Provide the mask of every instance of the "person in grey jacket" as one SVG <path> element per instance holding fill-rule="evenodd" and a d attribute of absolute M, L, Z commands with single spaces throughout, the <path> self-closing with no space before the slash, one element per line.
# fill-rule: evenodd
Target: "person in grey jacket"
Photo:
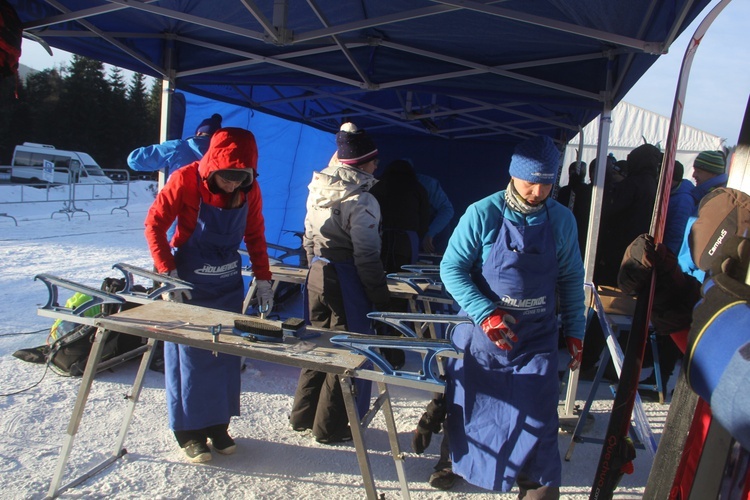
<path fill-rule="evenodd" d="M 310 264 L 305 291 L 308 305 L 309 323 L 314 326 L 360 333 L 374 334 L 367 313 L 373 310 L 387 310 L 389 299 L 386 277 L 381 259 L 380 208 L 376 198 L 367 191 L 377 182 L 373 174 L 377 166 L 378 151 L 371 137 L 351 123 L 344 123 L 337 135 L 337 150 L 326 169 L 314 173 L 309 187 L 303 244 Z M 316 441 L 323 443 L 334 443 L 352 439 L 338 376 L 312 370 L 303 370 L 300 375 L 290 419 L 294 431 L 305 431 L 311 429 Z M 370 383 L 357 383 L 357 401 L 361 416 L 369 406 Z"/>

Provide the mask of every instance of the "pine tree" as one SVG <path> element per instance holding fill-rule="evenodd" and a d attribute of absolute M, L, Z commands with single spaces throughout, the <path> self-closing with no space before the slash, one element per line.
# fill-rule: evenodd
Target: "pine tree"
<path fill-rule="evenodd" d="M 137 126 L 129 107 L 127 95 L 127 89 L 121 69 L 116 67 L 110 67 L 109 76 L 110 91 L 108 108 L 111 115 L 110 124 L 105 130 L 105 141 L 108 145 L 108 157 L 102 159 L 106 164 L 107 168 L 123 169 L 127 168 L 126 160 L 129 153 L 134 147 L 134 135 L 133 128 Z"/>
<path fill-rule="evenodd" d="M 134 119 L 138 122 L 138 126 L 133 128 L 133 135 L 134 147 L 152 144 L 159 141 L 153 140 L 153 136 L 149 133 L 147 126 L 149 120 L 148 103 L 148 98 L 146 93 L 145 76 L 140 73 L 136 73 L 132 76 L 128 91 L 128 100 L 131 116 Z"/>
<path fill-rule="evenodd" d="M 127 84 L 120 68 L 110 67 L 106 76 L 103 63 L 75 55 L 71 64 L 29 74 L 25 82 L 18 82 L 18 99 L 11 98 L 16 84 L 10 79 L 0 81 L 0 164 L 9 164 L 15 146 L 27 142 L 49 144 L 61 149 L 88 152 L 104 169 L 127 168 L 126 159 L 132 149 L 158 142 L 161 89 L 161 80 L 155 80 L 147 92 L 145 78 L 142 74 L 135 74 Z"/>
<path fill-rule="evenodd" d="M 155 143 L 159 142 L 160 132 L 161 108 L 161 104 L 163 84 L 163 80 L 159 79 L 154 79 L 149 90 L 149 94 L 147 100 L 148 119 L 149 127 L 149 137 L 153 137 L 151 142 Z"/>
<path fill-rule="evenodd" d="M 60 143 L 59 148 L 87 152 L 104 168 L 109 168 L 112 156 L 109 149 L 107 128 L 111 126 L 112 121 L 117 119 L 108 108 L 112 91 L 104 75 L 104 67 L 102 62 L 75 55 L 69 69 L 69 74 L 63 79 L 63 90 L 60 101 L 60 112 L 54 117 L 60 126 Z"/>
<path fill-rule="evenodd" d="M 18 114 L 18 120 L 10 133 L 13 138 L 14 146 L 26 142 L 32 142 L 50 144 L 61 148 L 60 125 L 64 120 L 58 118 L 59 109 L 63 87 L 63 74 L 66 70 L 64 64 L 59 69 L 48 69 L 28 75 L 23 91 L 19 93 Z"/>

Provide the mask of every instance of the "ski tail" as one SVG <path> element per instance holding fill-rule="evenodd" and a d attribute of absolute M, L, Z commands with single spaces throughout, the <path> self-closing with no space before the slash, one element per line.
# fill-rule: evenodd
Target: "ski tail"
<path fill-rule="evenodd" d="M 637 391 L 649 329 L 650 315 L 655 286 L 655 268 L 651 273 L 648 285 L 638 296 L 630 335 L 628 339 L 622 370 L 590 496 L 590 500 L 598 500 L 611 499 L 622 475 L 633 467 L 619 463 L 625 455 L 626 442 Z M 730 0 L 721 0 L 706 16 L 696 30 L 686 50 L 679 75 L 661 170 L 658 188 L 651 225 L 651 233 L 656 244 L 661 243 L 665 224 L 676 150 L 690 69 L 697 49 L 708 28 Z"/>

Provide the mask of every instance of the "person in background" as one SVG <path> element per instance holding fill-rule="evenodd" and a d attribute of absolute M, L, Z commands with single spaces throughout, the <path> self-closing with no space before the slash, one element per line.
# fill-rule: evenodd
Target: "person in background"
<path fill-rule="evenodd" d="M 696 158 L 693 165 L 693 175 L 696 185 L 691 192 L 694 204 L 693 211 L 687 221 L 681 247 L 678 253 L 678 262 L 682 270 L 694 277 L 701 283 L 705 277 L 705 272 L 693 261 L 688 242 L 686 237 L 690 232 L 693 224 L 697 218 L 699 204 L 706 195 L 718 188 L 726 187 L 728 180 L 728 176 L 726 172 L 726 157 L 721 151 L 702 151 Z"/>
<path fill-rule="evenodd" d="M 368 134 L 351 123 L 344 123 L 336 136 L 337 150 L 326 169 L 314 173 L 309 187 L 303 244 L 310 264 L 305 290 L 308 308 L 309 321 L 313 326 L 360 333 L 373 334 L 371 321 L 366 315 L 374 309 L 387 312 L 390 298 L 386 278 L 381 259 L 380 208 L 376 199 L 369 191 L 377 181 L 373 174 L 377 167 L 378 148 Z M 296 432 L 310 430 L 319 443 L 331 444 L 352 439 L 339 376 L 304 368 L 300 375 L 289 422 Z M 369 405 L 370 382 L 357 382 L 357 401 L 360 415 L 364 414 Z"/>
<path fill-rule="evenodd" d="M 241 313 L 244 293 L 239 246 L 244 238 L 258 283 L 258 296 L 261 303 L 269 303 L 272 299 L 271 276 L 264 233 L 261 190 L 257 180 L 257 147 L 254 136 L 250 131 L 238 128 L 227 128 L 216 131 L 203 158 L 174 171 L 150 208 L 145 221 L 145 236 L 157 272 L 193 283 L 191 292 L 172 292 L 162 297 L 167 300 Z M 205 462 L 213 458 L 206 442 L 210 439 L 214 450 L 222 454 L 233 454 L 237 446 L 228 433 L 230 417 L 240 415 L 240 381 L 241 357 L 219 353 L 216 357 L 209 351 L 188 346 L 164 342 L 166 395 L 170 426 L 180 447 L 191 462 Z M 170 244 L 167 238 L 167 231 L 176 219 L 177 228 Z"/>
<path fill-rule="evenodd" d="M 585 176 L 586 162 L 571 162 L 568 168 L 568 184 L 559 189 L 556 200 L 561 204 L 573 211 L 577 196 L 577 192 L 582 185 Z"/>
<path fill-rule="evenodd" d="M 694 185 L 688 179 L 683 179 L 684 173 L 684 167 L 681 162 L 675 160 L 669 201 L 664 233 L 664 243 L 675 255 L 679 252 L 683 239 L 687 222 L 694 211 L 695 207 L 693 196 Z"/>
<path fill-rule="evenodd" d="M 187 139 L 177 139 L 164 142 L 160 144 L 146 146 L 133 150 L 129 155 L 127 161 L 129 167 L 133 170 L 150 172 L 167 169 L 167 177 L 183 166 L 191 163 L 200 160 L 208 149 L 211 137 L 222 125 L 222 115 L 214 114 L 209 118 L 204 119 L 197 128 L 194 136 Z"/>
<path fill-rule="evenodd" d="M 658 175 L 662 154 L 656 146 L 649 144 L 644 144 L 630 151 L 627 158 L 628 174 L 603 198 L 600 231 L 593 282 L 598 286 L 604 285 L 617 287 L 617 276 L 624 252 L 630 242 L 639 235 L 649 231 L 658 184 Z"/>
<path fill-rule="evenodd" d="M 579 379 L 592 381 L 597 371 L 602 350 L 606 347 L 606 340 L 598 316 L 595 311 L 590 311 L 590 316 L 584 339 L 584 351 L 580 370 Z M 579 244 L 582 256 L 585 256 L 592 199 L 597 164 L 595 159 L 590 163 L 589 170 L 590 184 L 585 185 L 577 197 L 584 205 L 576 204 L 574 211 L 578 227 Z M 613 234 L 620 230 L 617 222 L 612 220 L 607 212 L 603 212 L 601 216 L 597 246 L 597 254 L 594 271 L 594 282 L 598 284 L 597 279 L 601 277 L 601 271 L 597 272 L 597 266 L 601 266 L 602 254 L 607 255 L 613 252 L 612 246 L 614 239 Z M 615 160 L 611 152 L 607 157 L 603 193 L 603 201 L 609 199 L 616 188 L 627 176 L 627 160 Z M 617 375 L 611 359 L 603 376 L 608 380 L 617 381 Z"/>
<path fill-rule="evenodd" d="M 428 175 L 417 173 L 417 178 L 422 186 L 426 189 L 431 210 L 430 216 L 431 220 L 428 230 L 422 240 L 422 249 L 426 252 L 431 254 L 436 253 L 435 239 L 447 226 L 450 222 L 454 214 L 454 208 L 448 197 L 442 188 L 438 180 Z"/>
<path fill-rule="evenodd" d="M 581 183 L 575 189 L 575 200 L 572 210 L 575 217 L 578 231 L 579 248 L 582 256 L 585 255 L 594 184 L 597 164 L 597 159 L 593 159 L 588 166 L 589 183 Z M 607 167 L 605 171 L 604 193 L 604 197 L 607 198 L 614 188 L 624 177 L 623 172 L 626 172 L 626 160 L 621 160 L 614 163 L 613 156 L 608 155 L 607 160 Z M 599 241 L 602 241 L 601 231 L 608 229 L 603 220 L 600 224 L 600 236 Z"/>
<path fill-rule="evenodd" d="M 402 272 L 402 266 L 416 263 L 418 256 L 420 243 L 427 234 L 430 223 L 430 205 L 427 191 L 418 180 L 410 163 L 404 160 L 397 160 L 390 163 L 370 192 L 377 200 L 381 210 L 383 234 L 381 255 L 386 273 Z"/>
<path fill-rule="evenodd" d="M 614 158 L 611 153 L 608 157 L 608 169 L 612 171 L 613 182 L 615 185 L 624 180 L 628 175 L 628 164 L 627 160 L 617 160 L 613 162 L 609 160 L 611 160 Z"/>
<path fill-rule="evenodd" d="M 704 196 L 714 189 L 721 187 L 726 187 L 728 179 L 726 171 L 726 157 L 722 151 L 702 151 L 696 158 L 693 164 L 693 172 L 692 176 L 695 181 L 695 186 L 692 191 L 692 195 L 695 203 L 694 209 L 692 215 L 697 217 L 698 211 L 698 207 Z"/>
<path fill-rule="evenodd" d="M 674 254 L 678 253 L 682 243 L 685 227 L 694 207 L 694 203 L 691 193 L 694 186 L 689 180 L 683 179 L 684 168 L 680 161 L 675 160 L 663 240 L 664 245 Z M 656 339 L 658 347 L 658 365 L 660 369 L 663 387 L 666 387 L 676 364 L 682 357 L 681 352 L 668 335 L 657 335 Z M 655 385 L 656 381 L 655 373 L 651 373 L 648 377 L 639 383 L 646 385 Z M 646 399 L 652 399 L 657 398 L 656 394 L 649 390 L 643 389 L 640 395 Z"/>
<path fill-rule="evenodd" d="M 558 498 L 561 481 L 561 462 L 558 450 L 558 401 L 559 397 L 557 304 L 558 299 L 566 345 L 571 356 L 570 369 L 577 369 L 581 358 L 585 319 L 583 279 L 584 272 L 576 236 L 576 224 L 572 212 L 549 197 L 556 178 L 561 153 L 549 137 L 539 136 L 520 143 L 514 150 L 509 171 L 511 178 L 507 189 L 472 204 L 461 218 L 450 239 L 440 267 L 442 282 L 461 308 L 460 314 L 472 318 L 473 324 L 458 325 L 453 332 L 453 343 L 465 353 L 462 359 L 449 358 L 446 368 L 446 435 L 443 440 L 449 439 L 450 459 L 441 456 L 442 469 L 431 476 L 429 484 L 442 489 L 451 488 L 457 474 L 476 486 L 491 490 L 508 492 L 517 482 L 520 489 L 519 498 Z"/>
<path fill-rule="evenodd" d="M 411 164 L 405 160 L 396 160 L 387 165 L 377 182 L 370 191 L 380 205 L 382 220 L 382 243 L 381 256 L 386 274 L 404 272 L 402 266 L 416 263 L 418 258 L 420 243 L 426 235 L 430 222 L 430 206 L 427 192 L 418 180 Z M 395 369 L 401 369 L 405 363 L 405 351 L 394 349 L 381 349 L 382 353 Z M 390 304 L 390 312 L 408 312 L 408 300 L 392 298 Z M 379 325 L 379 334 L 401 335 L 396 331 L 389 328 L 385 324 Z"/>
<path fill-rule="evenodd" d="M 691 193 L 694 187 L 692 182 L 682 178 L 686 170 L 680 162 L 675 160 L 672 175 L 672 184 L 669 196 L 669 205 L 667 209 L 667 217 L 664 228 L 664 245 L 674 254 L 679 253 L 685 231 L 685 226 L 694 208 L 693 198 Z M 669 336 L 657 331 L 663 335 L 656 335 L 659 355 L 659 361 L 658 365 L 661 373 L 662 389 L 666 388 L 675 366 L 682 357 L 682 353 Z M 652 386 L 656 384 L 656 374 L 652 373 L 639 383 Z M 657 396 L 650 389 L 641 389 L 641 397 L 653 400 Z M 656 370 L 656 363 L 653 368 Z"/>
<path fill-rule="evenodd" d="M 750 195 L 735 189 L 719 187 L 706 194 L 700 203 L 698 217 L 686 236 L 693 260 L 708 275 L 702 284 L 691 275 L 683 272 L 677 264 L 675 255 L 662 243 L 656 244 L 650 234 L 640 235 L 628 248 L 618 276 L 621 290 L 635 296 L 645 290 L 655 276 L 655 286 L 651 310 L 651 321 L 657 333 L 668 333 L 685 356 L 681 374 L 694 392 L 700 396 L 675 477 L 660 477 L 659 481 L 667 481 L 678 498 L 687 498 L 690 490 L 695 491 L 696 466 L 707 456 L 701 457 L 705 445 L 711 438 L 707 431 L 714 417 L 746 450 L 750 449 L 750 400 L 745 396 L 750 377 L 750 288 L 747 282 L 750 253 Z M 733 484 L 745 490 L 741 498 L 746 499 L 747 485 L 746 462 L 734 477 L 740 479 Z M 672 404 L 667 422 L 673 417 L 672 413 L 693 410 Z M 729 493 L 727 498 L 740 498 Z M 659 464 L 658 470 L 664 471 L 663 465 Z"/>

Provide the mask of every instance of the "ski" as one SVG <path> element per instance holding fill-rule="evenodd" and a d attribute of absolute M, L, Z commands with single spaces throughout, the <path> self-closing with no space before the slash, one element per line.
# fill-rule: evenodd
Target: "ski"
<path fill-rule="evenodd" d="M 648 285 L 638 296 L 630 335 L 628 340 L 621 374 L 590 495 L 590 500 L 612 499 L 615 490 L 624 474 L 633 472 L 632 461 L 635 457 L 635 449 L 628 435 L 629 426 L 636 397 L 649 329 L 651 308 L 655 285 L 654 272 L 652 272 Z M 650 232 L 656 244 L 662 241 L 669 198 L 671 180 L 690 70 L 697 49 L 708 28 L 730 0 L 721 0 L 707 15 L 697 28 L 685 52 L 678 80 L 662 165 Z"/>

